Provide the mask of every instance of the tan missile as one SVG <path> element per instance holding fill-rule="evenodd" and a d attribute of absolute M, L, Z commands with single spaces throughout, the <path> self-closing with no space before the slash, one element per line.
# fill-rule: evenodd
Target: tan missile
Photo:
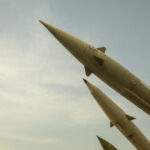
<path fill-rule="evenodd" d="M 102 138 L 101 139 L 98 135 L 97 137 L 103 149 L 104 150 L 117 150 L 117 148 L 116 148 L 110 143 Z"/>
<path fill-rule="evenodd" d="M 104 47 L 99 48 L 95 48 L 89 44 L 59 29 L 55 27 L 45 23 L 42 21 L 40 21 L 55 37 L 68 51 L 84 65 L 86 75 L 88 76 L 92 73 L 94 74 L 111 87 L 129 100 L 148 114 L 150 114 L 150 88 L 144 83 L 129 71 L 110 57 L 105 54 L 105 52 L 106 48 Z"/>
<path fill-rule="evenodd" d="M 109 119 L 110 121 L 110 126 L 116 126 L 117 129 L 133 144 L 137 149 L 138 150 L 150 150 L 150 144 L 146 137 L 143 134 L 136 126 L 132 121 L 135 118 L 124 113 L 125 112 L 108 97 L 100 90 L 97 87 L 90 83 L 85 80 L 84 80 L 90 92 L 95 99 L 96 101 L 102 109 Z"/>

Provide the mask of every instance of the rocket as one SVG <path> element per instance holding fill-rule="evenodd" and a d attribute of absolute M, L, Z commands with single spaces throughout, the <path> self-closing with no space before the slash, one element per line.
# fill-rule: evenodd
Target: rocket
<path fill-rule="evenodd" d="M 59 29 L 42 21 L 40 21 L 52 34 L 76 59 L 84 66 L 86 75 L 89 76 L 93 73 L 94 74 L 109 86 L 119 93 L 145 112 L 150 115 L 150 88 L 138 78 L 120 64 L 114 60 L 105 53 L 106 49 L 105 47 L 96 48 L 89 44 L 79 39 L 74 36 Z"/>
<path fill-rule="evenodd" d="M 116 148 L 110 143 L 102 138 L 98 136 L 97 137 L 103 149 L 104 150 L 117 150 L 117 148 Z"/>
<path fill-rule="evenodd" d="M 138 127 L 131 121 L 135 119 L 135 118 L 129 115 L 128 115 L 116 104 L 100 90 L 95 86 L 86 80 L 84 78 L 84 81 L 86 84 L 91 94 L 102 109 L 108 118 L 109 118 L 110 122 L 110 127 L 114 126 L 130 141 L 137 149 L 138 150 L 150 150 L 150 144 L 148 140 L 138 128 Z"/>

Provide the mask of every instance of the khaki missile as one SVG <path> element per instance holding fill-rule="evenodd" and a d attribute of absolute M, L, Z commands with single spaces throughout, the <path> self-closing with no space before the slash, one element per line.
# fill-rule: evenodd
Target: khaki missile
<path fill-rule="evenodd" d="M 101 139 L 98 135 L 97 137 L 103 149 L 104 150 L 117 150 L 117 148 L 116 148 L 111 144 L 107 141 L 102 138 Z"/>
<path fill-rule="evenodd" d="M 109 119 L 110 121 L 110 127 L 115 126 L 137 149 L 138 150 L 150 150 L 150 144 L 146 137 L 143 134 L 136 126 L 132 121 L 135 118 L 124 113 L 125 112 L 108 97 L 100 90 L 95 86 L 84 79 L 84 81 L 86 84 L 90 92 L 95 99 L 96 101 L 102 109 Z"/>
<path fill-rule="evenodd" d="M 54 36 L 72 55 L 84 65 L 86 75 L 88 76 L 92 73 L 94 74 L 112 88 L 125 97 L 148 114 L 150 115 L 150 88 L 144 83 L 129 71 L 110 57 L 105 54 L 106 47 L 95 48 L 89 44 L 61 30 L 42 21 L 40 21 Z"/>

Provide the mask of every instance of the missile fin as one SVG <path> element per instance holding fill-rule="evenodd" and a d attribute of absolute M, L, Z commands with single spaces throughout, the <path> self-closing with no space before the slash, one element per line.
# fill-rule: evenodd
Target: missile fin
<path fill-rule="evenodd" d="M 137 119 L 131 116 L 126 114 L 124 115 L 129 119 L 127 120 L 132 120 Z"/>
<path fill-rule="evenodd" d="M 105 47 L 98 47 L 100 48 L 96 48 L 99 50 L 104 53 L 105 53 L 106 49 Z"/>
<path fill-rule="evenodd" d="M 92 72 L 93 71 L 89 70 L 85 65 L 84 69 L 85 67 L 85 72 L 86 76 L 90 76 Z"/>
<path fill-rule="evenodd" d="M 95 56 L 94 56 L 97 61 L 102 65 L 104 60 L 102 58 Z"/>
<path fill-rule="evenodd" d="M 114 125 L 111 121 L 110 123 L 110 127 L 113 127 Z"/>

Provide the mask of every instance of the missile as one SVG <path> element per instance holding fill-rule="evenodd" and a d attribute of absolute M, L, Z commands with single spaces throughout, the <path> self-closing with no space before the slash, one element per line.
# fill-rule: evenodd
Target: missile
<path fill-rule="evenodd" d="M 98 135 L 97 137 L 103 149 L 104 150 L 117 150 L 117 148 L 116 148 L 111 144 L 107 141 L 102 138 L 101 139 Z"/>
<path fill-rule="evenodd" d="M 41 22 L 52 34 L 76 59 L 84 65 L 86 75 L 89 76 L 93 73 L 94 74 L 104 82 L 119 93 L 145 112 L 150 115 L 150 88 L 144 83 L 129 71 L 117 62 L 110 57 L 105 53 L 106 49 L 105 47 L 96 48 L 85 42 L 79 39 L 74 36 L 59 29 L 40 20 L 40 24 Z"/>
<path fill-rule="evenodd" d="M 102 109 L 108 118 L 109 118 L 110 122 L 110 127 L 115 126 L 138 150 L 150 150 L 150 144 L 146 137 L 143 134 L 136 126 L 136 125 L 131 121 L 135 119 L 135 118 L 126 114 L 125 113 L 121 108 L 117 105 L 108 97 L 100 90 L 95 86 L 86 80 L 84 78 L 84 81 L 86 84 L 91 94 Z"/>

